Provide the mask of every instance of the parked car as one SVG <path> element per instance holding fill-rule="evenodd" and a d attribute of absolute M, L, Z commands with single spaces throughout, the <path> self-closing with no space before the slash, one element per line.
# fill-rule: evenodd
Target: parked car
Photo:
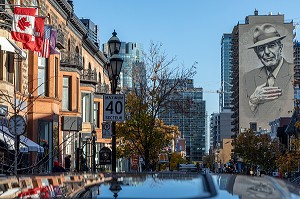
<path fill-rule="evenodd" d="M 193 172 L 186 173 L 180 172 L 160 172 L 158 173 L 133 173 L 111 174 L 111 180 L 97 185 L 97 186 L 87 188 L 78 194 L 78 198 L 82 198 L 90 196 L 96 196 L 93 198 L 144 199 L 173 199 L 177 198 L 184 199 L 193 199 L 210 198 L 215 199 L 238 198 L 270 198 L 274 199 L 289 198 L 300 198 L 299 190 L 292 185 L 283 181 L 278 178 L 274 178 L 270 176 L 263 177 L 229 174 L 220 174 L 216 175 L 195 173 Z"/>

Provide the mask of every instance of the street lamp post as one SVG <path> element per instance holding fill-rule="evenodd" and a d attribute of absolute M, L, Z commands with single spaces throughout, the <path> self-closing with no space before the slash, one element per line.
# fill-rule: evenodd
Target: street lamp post
<path fill-rule="evenodd" d="M 171 161 L 172 153 L 172 149 L 170 148 L 168 148 L 168 155 L 169 167 L 169 171 L 171 171 Z"/>
<path fill-rule="evenodd" d="M 117 84 L 121 70 L 123 61 L 119 54 L 121 43 L 118 37 L 116 36 L 117 34 L 114 29 L 114 31 L 112 34 L 113 36 L 109 39 L 108 44 L 109 56 L 110 54 L 109 62 L 107 65 L 107 69 L 109 78 L 111 85 L 111 92 L 112 94 L 116 94 L 117 86 Z M 112 120 L 112 168 L 112 172 L 116 172 L 116 122 Z"/>
<path fill-rule="evenodd" d="M 117 177 L 113 176 L 111 183 L 111 184 L 110 188 L 109 188 L 111 192 L 112 192 L 115 199 L 118 197 L 118 193 L 122 190 L 121 186 L 118 181 Z"/>
<path fill-rule="evenodd" d="M 94 129 L 92 132 L 92 162 L 93 160 L 92 165 L 92 171 L 95 172 L 96 172 L 96 132 Z"/>

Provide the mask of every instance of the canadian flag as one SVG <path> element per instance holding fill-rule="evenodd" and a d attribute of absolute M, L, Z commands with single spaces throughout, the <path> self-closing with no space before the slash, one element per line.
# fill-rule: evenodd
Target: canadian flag
<path fill-rule="evenodd" d="M 35 26 L 34 31 L 35 29 L 35 35 L 34 33 L 35 40 L 30 42 L 24 43 L 23 44 L 23 48 L 26 49 L 33 51 L 40 52 L 41 52 L 43 47 L 44 31 L 44 24 L 45 18 L 43 17 L 36 17 L 35 22 Z"/>
<path fill-rule="evenodd" d="M 34 28 L 35 18 L 36 8 L 25 8 L 15 7 L 14 10 L 13 24 L 12 25 L 11 35 L 14 40 L 19 41 L 23 43 L 28 43 L 26 42 L 34 41 L 34 36 L 33 38 L 34 32 Z"/>

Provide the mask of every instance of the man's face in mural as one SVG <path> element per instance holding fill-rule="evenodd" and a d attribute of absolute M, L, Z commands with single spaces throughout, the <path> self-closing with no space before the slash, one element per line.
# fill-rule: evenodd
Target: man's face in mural
<path fill-rule="evenodd" d="M 273 71 L 276 67 L 281 59 L 282 44 L 281 44 L 280 40 L 277 40 L 266 44 L 255 47 L 255 51 L 259 59 L 260 59 L 264 66 L 266 66 L 269 71 Z"/>

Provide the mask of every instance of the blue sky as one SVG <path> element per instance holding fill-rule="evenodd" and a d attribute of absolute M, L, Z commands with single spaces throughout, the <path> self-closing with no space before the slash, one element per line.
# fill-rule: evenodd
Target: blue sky
<path fill-rule="evenodd" d="M 73 0 L 75 13 L 80 18 L 82 17 L 91 19 L 98 26 L 100 33 L 100 44 L 107 42 L 115 28 L 120 40 L 126 42 L 138 42 L 144 44 L 144 49 L 146 52 L 151 41 L 163 43 L 163 47 L 169 58 L 176 57 L 176 62 L 174 62 L 174 67 L 183 63 L 187 67 L 191 66 L 196 60 L 198 62 L 197 69 L 197 73 L 194 78 L 194 86 L 204 88 L 204 100 L 206 100 L 207 114 L 219 111 L 218 102 L 218 94 L 206 91 L 217 91 L 220 87 L 220 42 L 223 33 L 230 33 L 234 25 L 239 22 L 244 23 L 244 20 L 247 15 L 253 15 L 256 8 L 261 16 L 271 13 L 276 14 L 279 12 L 284 15 L 286 21 L 290 21 L 299 22 L 296 28 L 296 39 L 300 38 L 299 26 L 300 22 L 300 0 L 211 0 L 207 1 L 201 0 L 114 0 Z"/>

